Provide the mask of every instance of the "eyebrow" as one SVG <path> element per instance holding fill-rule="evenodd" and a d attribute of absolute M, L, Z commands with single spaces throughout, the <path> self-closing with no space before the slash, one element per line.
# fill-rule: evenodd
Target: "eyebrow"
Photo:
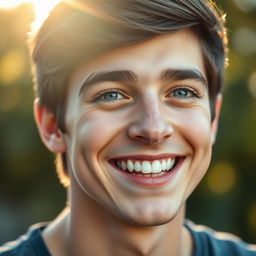
<path fill-rule="evenodd" d="M 163 71 L 160 76 L 160 79 L 164 81 L 169 81 L 171 80 L 176 81 L 189 80 L 187 79 L 197 80 L 201 82 L 207 87 L 208 87 L 208 83 L 206 79 L 200 71 L 196 69 L 167 69 Z"/>
<path fill-rule="evenodd" d="M 87 78 L 83 83 L 80 89 L 79 94 L 80 95 L 85 87 L 96 83 L 105 81 L 118 82 L 135 83 L 138 81 L 138 77 L 133 71 L 127 70 L 118 70 L 114 71 L 110 71 L 94 73 L 90 74 Z M 172 68 L 161 71 L 160 78 L 163 81 L 170 81 L 170 80 L 174 81 L 189 80 L 187 79 L 197 80 L 201 82 L 207 87 L 207 81 L 199 70 L 195 69 L 170 69 Z"/>
<path fill-rule="evenodd" d="M 127 70 L 118 70 L 116 71 L 93 73 L 84 81 L 80 89 L 79 95 L 80 95 L 84 88 L 86 86 L 100 82 L 106 81 L 117 82 L 135 83 L 138 79 L 136 74 L 134 72 Z"/>

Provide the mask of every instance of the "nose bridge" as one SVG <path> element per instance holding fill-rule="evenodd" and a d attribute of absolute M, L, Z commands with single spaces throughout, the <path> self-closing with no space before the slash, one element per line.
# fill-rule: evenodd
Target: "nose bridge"
<path fill-rule="evenodd" d="M 154 97 L 148 97 L 143 101 L 141 109 L 142 115 L 141 123 L 142 127 L 144 127 L 152 130 L 159 130 L 163 124 L 164 121 L 163 120 L 164 118 L 163 113 L 161 113 L 159 100 L 153 99 L 152 98 Z"/>
<path fill-rule="evenodd" d="M 165 116 L 163 111 L 161 109 L 161 103 L 158 97 L 153 94 L 149 94 L 144 97 L 139 107 L 137 114 L 137 118 L 135 122 L 131 126 L 129 132 L 130 136 L 134 139 L 142 141 L 146 143 L 152 144 L 159 143 L 171 136 L 173 132 L 172 126 L 168 123 Z"/>

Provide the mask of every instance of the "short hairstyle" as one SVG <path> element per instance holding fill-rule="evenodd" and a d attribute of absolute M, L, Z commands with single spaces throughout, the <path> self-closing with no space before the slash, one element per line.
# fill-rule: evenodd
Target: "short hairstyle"
<path fill-rule="evenodd" d="M 80 63 L 88 61 L 108 51 L 121 47 L 132 45 L 149 39 L 156 36 L 184 29 L 191 29 L 200 41 L 209 90 L 212 118 L 214 117 L 214 105 L 217 95 L 221 91 L 227 46 L 226 30 L 224 24 L 224 16 L 212 1 L 194 0 L 66 0 L 56 5 L 38 31 L 32 35 L 29 45 L 31 52 L 35 94 L 39 99 L 39 103 L 44 106 L 54 114 L 60 129 L 65 133 L 65 106 L 67 94 L 67 85 L 71 74 Z M 59 176 L 64 184 L 67 177 L 65 154 L 62 154 L 57 165 Z"/>

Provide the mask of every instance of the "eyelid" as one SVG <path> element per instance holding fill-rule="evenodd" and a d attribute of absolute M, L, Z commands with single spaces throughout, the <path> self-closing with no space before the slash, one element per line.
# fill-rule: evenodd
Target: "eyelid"
<path fill-rule="evenodd" d="M 93 101 L 95 102 L 102 99 L 99 99 L 106 93 L 112 93 L 110 92 L 114 93 L 118 93 L 122 95 L 123 97 L 127 99 L 128 98 L 127 94 L 125 94 L 122 90 L 118 89 L 106 89 L 106 90 L 99 92 L 101 93 L 95 94 L 97 95 L 93 97 Z"/>
<path fill-rule="evenodd" d="M 170 89 L 167 94 L 169 95 L 170 94 L 177 90 L 181 90 L 183 89 L 187 90 L 195 96 L 195 97 L 200 98 L 203 96 L 201 92 L 191 87 L 187 86 L 183 86 L 185 85 L 181 86 L 176 86 Z"/>

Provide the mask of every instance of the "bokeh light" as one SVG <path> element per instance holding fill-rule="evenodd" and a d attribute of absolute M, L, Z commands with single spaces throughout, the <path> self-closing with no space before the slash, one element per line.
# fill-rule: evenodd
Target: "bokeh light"
<path fill-rule="evenodd" d="M 243 56 L 250 56 L 256 53 L 256 31 L 248 27 L 241 27 L 239 28 L 238 28 L 234 31 L 232 39 L 232 44 L 235 51 Z"/>
<path fill-rule="evenodd" d="M 207 176 L 207 183 L 209 187 L 209 188 L 213 193 L 221 195 L 226 193 L 230 191 L 234 186 L 237 180 L 237 176 L 235 168 L 229 163 L 227 162 L 220 162 L 215 164 L 213 168 L 209 170 L 209 172 Z"/>
<path fill-rule="evenodd" d="M 253 11 L 256 7 L 256 1 L 254 0 L 234 0 L 235 3 L 240 10 L 245 12 L 249 12 Z"/>
<path fill-rule="evenodd" d="M 8 51 L 1 57 L 0 62 L 0 82 L 1 86 L 10 85 L 18 80 L 24 73 L 27 62 L 26 60 L 27 58 L 23 50 L 19 49 L 12 49 Z"/>

